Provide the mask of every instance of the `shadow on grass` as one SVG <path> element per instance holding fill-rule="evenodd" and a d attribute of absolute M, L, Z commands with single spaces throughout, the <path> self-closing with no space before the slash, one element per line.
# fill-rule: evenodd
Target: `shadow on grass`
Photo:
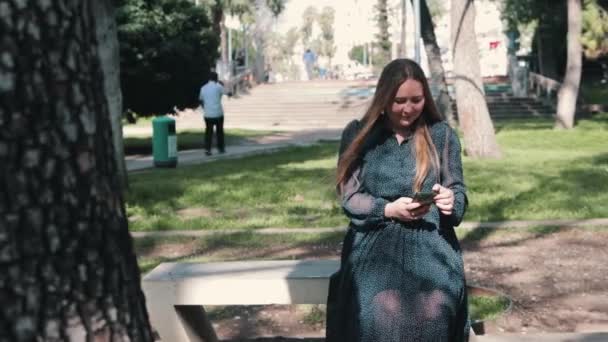
<path fill-rule="evenodd" d="M 571 210 L 576 206 L 588 206 L 592 212 L 597 204 L 593 199 L 597 198 L 606 193 L 608 181 L 608 172 L 600 168 L 588 169 L 578 166 L 579 165 L 608 166 L 608 152 L 592 157 L 580 158 L 571 162 L 572 168 L 561 170 L 557 176 L 552 176 L 537 172 L 529 172 L 534 176 L 536 185 L 530 190 L 514 194 L 512 197 L 504 198 L 494 201 L 477 209 L 477 211 L 485 213 L 488 221 L 502 221 L 509 220 L 510 216 L 506 214 L 507 210 L 524 212 L 531 209 L 522 205 L 543 201 L 555 209 Z M 463 243 L 477 245 L 496 230 L 481 227 L 473 230 L 462 239 Z M 540 235 L 554 232 L 553 227 L 546 227 L 539 230 Z M 556 193 L 563 194 L 557 200 L 551 199 L 551 195 Z M 601 213 L 594 215 L 601 217 Z"/>
<path fill-rule="evenodd" d="M 136 255 L 140 258 L 140 269 L 143 275 L 148 272 L 159 264 L 165 262 L 190 261 L 198 257 L 209 256 L 214 259 L 221 259 L 221 261 L 233 261 L 247 259 L 283 259 L 287 257 L 291 259 L 312 259 L 328 256 L 323 254 L 331 254 L 337 258 L 340 244 L 344 237 L 344 232 L 312 234 L 308 233 L 296 234 L 259 234 L 252 231 L 227 234 L 217 234 L 201 237 L 187 237 L 183 236 L 165 237 L 146 237 L 134 239 Z M 180 246 L 190 245 L 185 253 L 176 253 L 172 256 L 166 256 L 148 257 L 160 247 L 167 244 L 182 245 Z M 286 253 L 290 251 L 294 253 Z"/>
<path fill-rule="evenodd" d="M 138 155 L 143 154 L 148 155 L 152 154 L 152 137 L 129 137 L 124 139 L 124 151 L 125 155 Z M 204 149 L 204 131 L 179 131 L 177 135 L 178 150 L 199 149 Z M 225 142 L 226 146 L 240 145 L 250 143 L 254 143 L 254 140 L 250 139 L 241 135 L 232 133 L 228 131 L 229 132 L 225 132 Z M 214 134 L 213 141 L 213 146 L 215 147 L 216 142 Z"/>
<path fill-rule="evenodd" d="M 188 197 L 190 202 L 202 199 L 200 205 L 216 208 L 221 211 L 226 210 L 235 215 L 248 215 L 259 216 L 259 214 L 251 211 L 266 203 L 272 206 L 271 211 L 278 215 L 283 214 L 281 205 L 289 200 L 291 187 L 304 188 L 318 188 L 326 191 L 326 197 L 334 201 L 333 188 L 333 169 L 318 167 L 314 164 L 310 167 L 301 167 L 293 166 L 304 162 L 327 159 L 336 156 L 337 144 L 319 144 L 311 147 L 296 147 L 270 154 L 252 156 L 234 160 L 225 160 L 208 163 L 202 165 L 186 166 L 175 169 L 157 170 L 130 176 L 130 187 L 127 204 L 139 207 L 142 215 L 146 216 L 171 214 L 189 204 L 183 204 L 184 196 Z M 307 203 L 300 203 L 293 200 L 293 207 L 303 207 L 297 210 L 297 214 L 310 215 L 336 211 L 333 205 L 316 212 L 307 209 Z M 277 213 L 274 207 L 282 211 Z M 164 211 L 159 213 L 159 207 Z M 160 226 L 153 229 L 162 229 Z"/>

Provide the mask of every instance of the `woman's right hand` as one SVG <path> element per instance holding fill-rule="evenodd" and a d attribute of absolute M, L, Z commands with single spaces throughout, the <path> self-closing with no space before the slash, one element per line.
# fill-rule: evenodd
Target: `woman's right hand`
<path fill-rule="evenodd" d="M 412 221 L 417 220 L 421 218 L 429 212 L 431 204 L 424 205 L 418 202 L 414 202 L 411 197 L 401 197 L 393 202 L 389 203 L 385 206 L 385 217 L 399 220 L 400 221 Z"/>

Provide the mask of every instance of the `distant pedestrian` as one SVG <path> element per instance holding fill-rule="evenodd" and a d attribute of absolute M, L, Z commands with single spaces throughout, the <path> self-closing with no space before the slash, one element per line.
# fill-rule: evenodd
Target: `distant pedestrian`
<path fill-rule="evenodd" d="M 312 50 L 310 49 L 306 49 L 305 53 L 303 55 L 303 59 L 305 66 L 308 79 L 308 80 L 312 80 L 313 78 L 313 73 L 314 67 L 316 60 L 316 56 Z"/>
<path fill-rule="evenodd" d="M 224 93 L 223 83 L 218 80 L 218 74 L 215 72 L 210 72 L 209 81 L 200 89 L 199 98 L 204 114 L 204 119 L 206 127 L 205 134 L 205 145 L 206 155 L 212 155 L 211 150 L 213 129 L 215 126 L 217 146 L 220 153 L 225 153 L 224 136 L 223 124 L 224 122 L 224 113 L 222 103 L 222 97 Z"/>

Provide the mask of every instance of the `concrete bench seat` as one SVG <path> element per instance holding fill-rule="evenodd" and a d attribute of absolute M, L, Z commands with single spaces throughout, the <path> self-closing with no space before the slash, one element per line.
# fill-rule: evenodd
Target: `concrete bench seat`
<path fill-rule="evenodd" d="M 209 342 L 218 340 L 203 307 L 205 305 L 256 305 L 279 304 L 326 304 L 330 276 L 339 269 L 339 260 L 286 260 L 284 261 L 252 261 L 197 263 L 162 263 L 144 277 L 142 286 L 146 296 L 147 306 L 151 322 L 158 332 L 163 342 L 202 341 Z"/>
<path fill-rule="evenodd" d="M 290 260 L 288 261 L 253 261 L 194 263 L 162 263 L 144 277 L 142 286 L 146 296 L 146 301 L 151 323 L 158 332 L 163 342 L 188 342 L 193 341 L 216 342 L 217 337 L 203 307 L 205 305 L 256 305 L 279 304 L 326 304 L 330 276 L 339 269 L 339 260 Z M 472 336 L 470 342 L 576 342 L 593 342 L 608 341 L 608 333 L 573 333 L 532 335 Z"/>

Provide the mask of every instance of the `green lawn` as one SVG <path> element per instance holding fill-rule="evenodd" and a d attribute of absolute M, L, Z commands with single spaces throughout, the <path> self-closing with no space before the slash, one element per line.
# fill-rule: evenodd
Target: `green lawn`
<path fill-rule="evenodd" d="M 212 229 L 280 227 L 310 227 L 343 226 L 346 222 L 335 195 L 333 181 L 336 159 L 337 143 L 323 143 L 310 147 L 296 147 L 276 153 L 173 169 L 162 169 L 130 175 L 130 189 L 126 199 L 131 230 Z M 554 131 L 550 120 L 533 120 L 500 122 L 496 124 L 498 139 L 504 153 L 503 160 L 473 160 L 464 156 L 465 179 L 469 189 L 470 206 L 465 219 L 486 221 L 530 219 L 561 219 L 608 217 L 608 166 L 608 112 L 579 122 L 574 131 Z"/>

